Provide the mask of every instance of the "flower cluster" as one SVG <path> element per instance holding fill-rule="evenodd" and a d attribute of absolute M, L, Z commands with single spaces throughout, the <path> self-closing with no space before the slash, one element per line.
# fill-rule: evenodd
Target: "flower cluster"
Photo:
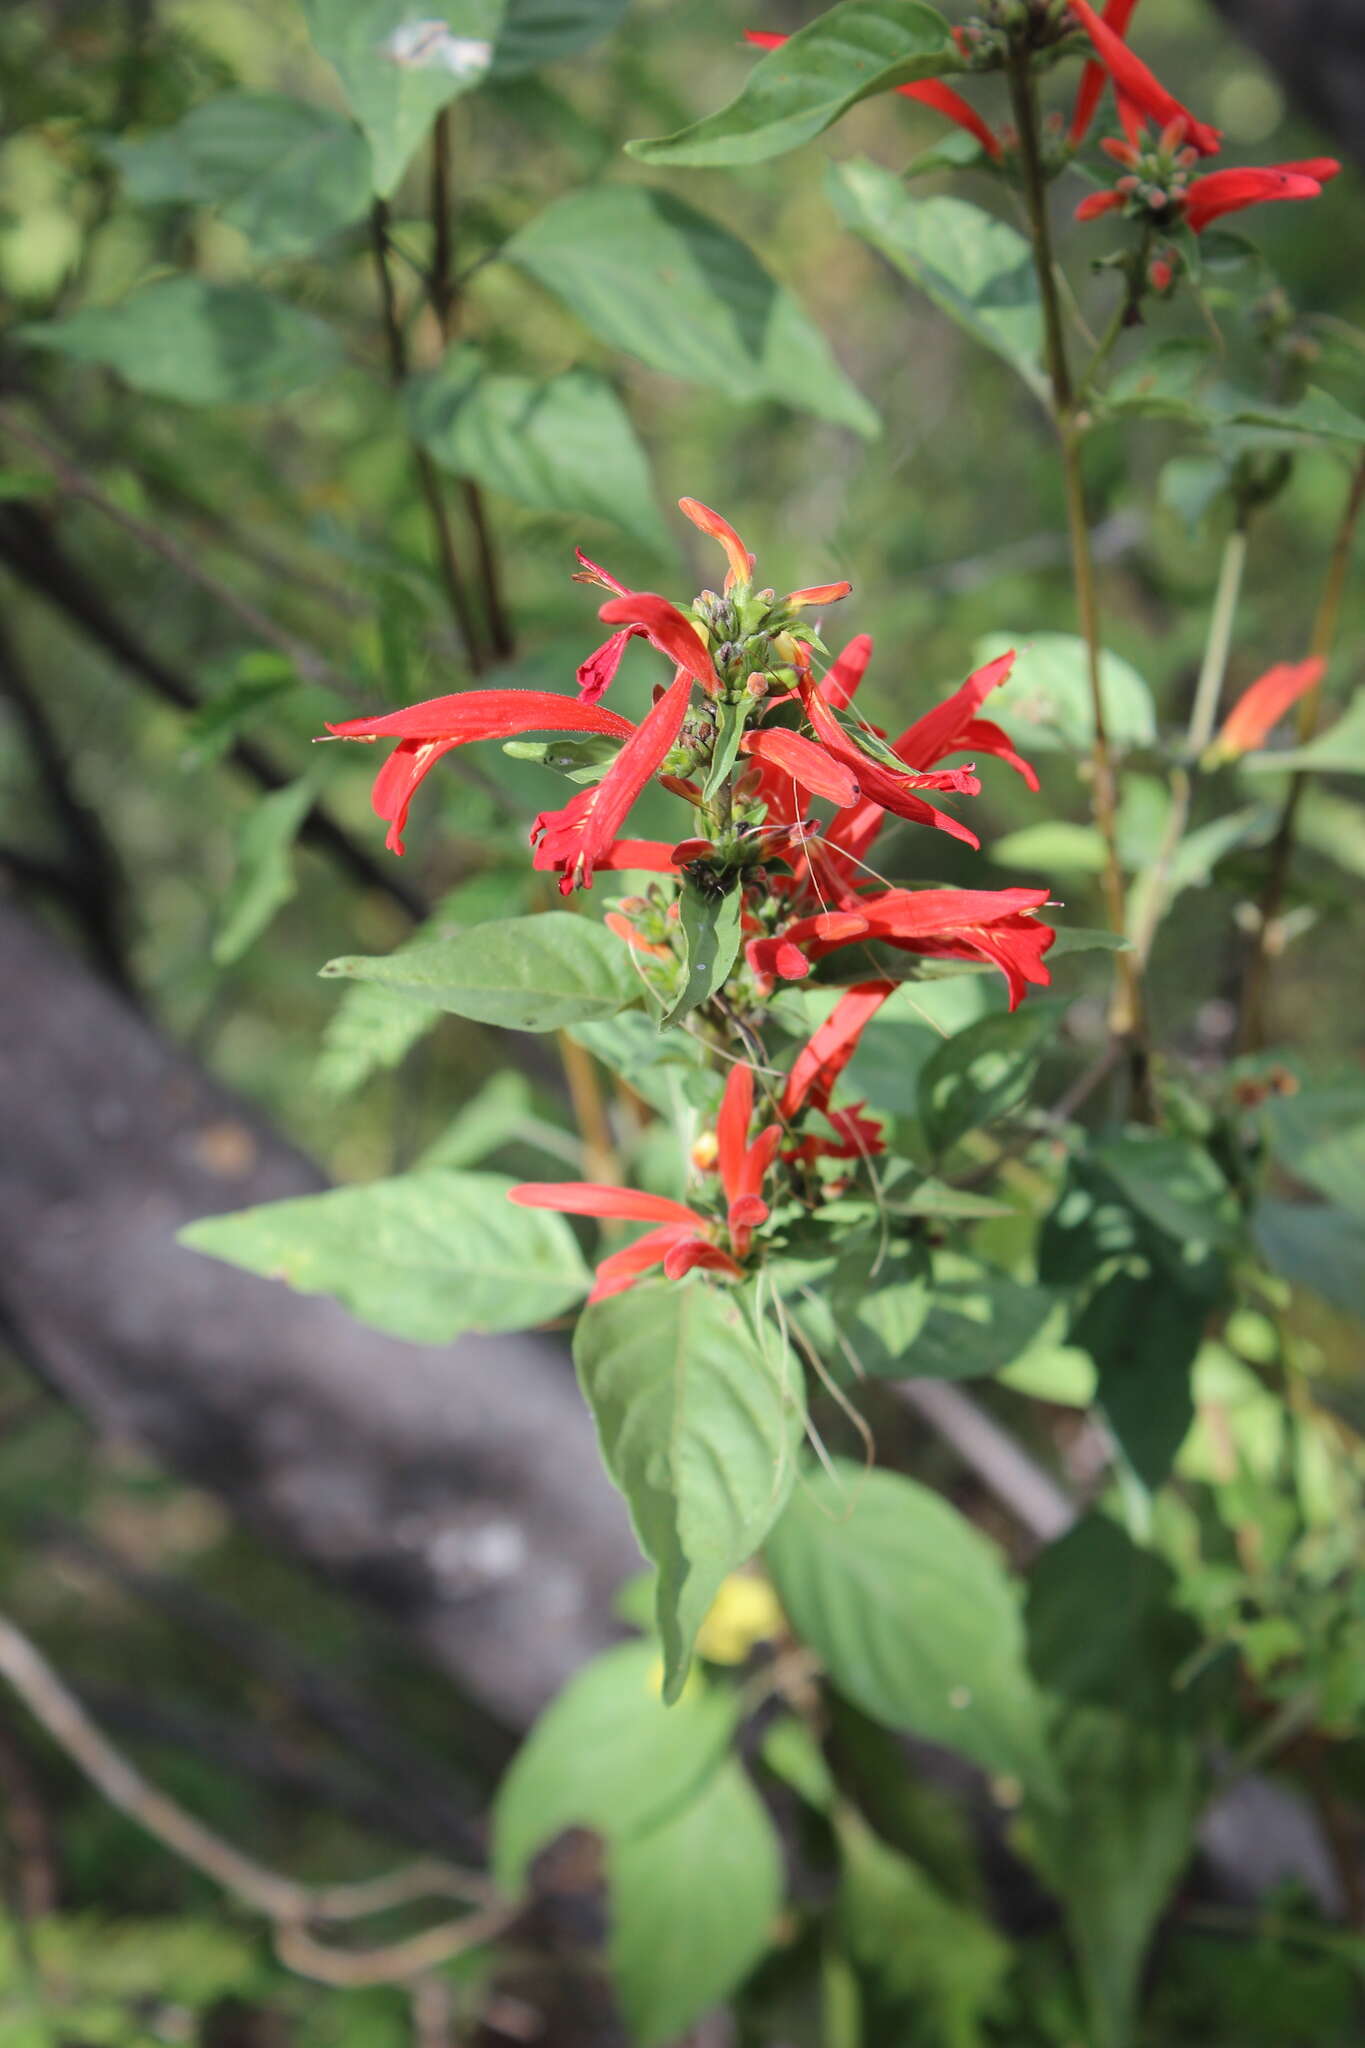
<path fill-rule="evenodd" d="M 778 983 L 804 980 L 841 951 L 851 960 L 850 986 L 775 1087 L 747 1060 L 731 1069 L 717 1123 L 693 1161 L 719 1175 L 716 1213 L 648 1193 L 590 1183 L 528 1184 L 513 1193 L 520 1204 L 650 1225 L 637 1241 L 603 1260 L 594 1298 L 620 1291 L 657 1266 L 674 1279 L 696 1269 L 736 1280 L 759 1253 L 754 1234 L 770 1220 L 769 1177 L 780 1175 L 784 1193 L 809 1211 L 842 1186 L 840 1165 L 883 1151 L 881 1128 L 860 1103 L 835 1104 L 834 1092 L 867 1024 L 898 984 L 885 959 L 903 954 L 989 965 L 1005 975 L 1011 1008 L 1049 976 L 1043 959 L 1055 933 L 1038 919 L 1048 891 L 896 887 L 873 871 L 867 857 L 888 820 L 909 821 L 977 847 L 979 839 L 952 811 L 929 799 L 976 795 L 975 760 L 945 766 L 951 756 L 996 756 L 1036 788 L 1036 775 L 982 705 L 1011 672 L 1013 653 L 988 663 L 894 738 L 862 719 L 854 704 L 873 646 L 860 634 L 831 662 L 809 614 L 848 595 L 845 581 L 787 592 L 755 587 L 754 558 L 729 523 L 696 500 L 682 499 L 681 511 L 724 552 L 723 589 L 703 591 L 686 611 L 658 593 L 632 591 L 579 551 L 577 578 L 609 593 L 598 614 L 611 633 L 577 668 L 577 695 L 514 689 L 478 689 L 328 728 L 342 739 L 396 742 L 374 783 L 373 803 L 398 854 L 415 790 L 451 748 L 492 738 L 565 769 L 586 785 L 561 809 L 540 813 L 531 830 L 534 867 L 556 875 L 563 894 L 591 886 L 597 871 L 631 871 L 664 878 L 609 908 L 604 922 L 632 949 L 643 982 L 669 1015 L 690 972 L 682 906 L 729 906 L 734 936 L 734 968 L 708 992 L 725 998 L 724 1016 L 761 1017 Z M 637 724 L 604 704 L 630 639 L 643 638 L 674 670 Z M 688 808 L 689 836 L 663 841 L 622 836 L 633 805 L 656 782 Z M 527 733 L 568 735 L 545 746 L 523 742 Z M 751 1131 L 759 1086 L 766 1098 L 756 1136 Z"/>
<path fill-rule="evenodd" d="M 1046 8 L 1009 7 L 996 3 L 993 18 L 952 31 L 964 69 L 995 69 L 1007 61 L 1011 31 L 1025 33 L 1034 44 L 1051 43 L 1075 30 L 1084 34 L 1092 53 L 1084 65 L 1070 120 L 1064 131 L 1059 119 L 1048 139 L 1048 172 L 1062 170 L 1087 139 L 1106 89 L 1112 84 L 1123 136 L 1103 139 L 1100 147 L 1122 168 L 1114 186 L 1090 194 L 1075 210 L 1083 222 L 1115 210 L 1140 223 L 1149 234 L 1185 229 L 1198 236 L 1217 219 L 1259 203 L 1314 198 L 1341 167 L 1335 159 L 1318 158 L 1268 167 L 1215 170 L 1194 176 L 1201 160 L 1221 153 L 1221 131 L 1199 119 L 1168 90 L 1125 41 L 1137 0 L 1108 0 L 1100 13 L 1086 0 L 1051 0 Z M 993 129 L 962 94 L 939 79 L 899 85 L 896 92 L 931 107 L 977 141 L 991 166 L 1009 171 L 1018 142 L 1012 128 Z M 1147 282 L 1157 292 L 1169 291 L 1182 266 L 1178 247 L 1163 244 L 1150 253 Z M 785 35 L 748 30 L 747 41 L 767 51 L 782 46 Z"/>

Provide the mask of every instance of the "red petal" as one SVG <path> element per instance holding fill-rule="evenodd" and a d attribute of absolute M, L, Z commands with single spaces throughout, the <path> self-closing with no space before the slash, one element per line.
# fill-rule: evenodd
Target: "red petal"
<path fill-rule="evenodd" d="M 328 731 L 341 738 L 370 739 L 389 737 L 460 744 L 536 731 L 577 731 L 627 737 L 636 729 L 617 713 L 552 692 L 494 689 L 460 693 L 429 700 L 386 714 L 328 723 Z"/>
<path fill-rule="evenodd" d="M 1316 179 L 1278 167 L 1226 170 L 1208 174 L 1193 181 L 1186 197 L 1184 211 L 1187 224 L 1197 235 L 1218 218 L 1256 204 L 1280 201 L 1310 199 L 1320 195 L 1321 185 Z"/>
<path fill-rule="evenodd" d="M 1075 209 L 1074 218 L 1079 222 L 1087 222 L 1122 207 L 1125 196 L 1115 190 L 1094 192 L 1081 200 Z"/>
<path fill-rule="evenodd" d="M 591 705 L 598 702 L 613 681 L 627 644 L 633 638 L 642 635 L 643 628 L 627 627 L 615 633 L 580 664 L 576 672 L 580 701 Z"/>
<path fill-rule="evenodd" d="M 860 785 L 853 771 L 809 740 L 784 728 L 775 727 L 745 734 L 740 750 L 789 775 L 808 793 L 831 800 L 842 807 L 856 803 L 860 794 Z"/>
<path fill-rule="evenodd" d="M 633 733 L 602 780 L 573 798 L 561 811 L 539 814 L 531 834 L 536 869 L 559 871 L 561 893 L 568 894 L 576 886 L 590 887 L 594 866 L 608 861 L 625 817 L 674 744 L 683 721 L 691 689 L 691 677 L 682 672 Z"/>
<path fill-rule="evenodd" d="M 859 634 L 845 646 L 819 685 L 820 692 L 826 703 L 836 710 L 846 708 L 852 700 L 865 674 L 873 649 L 873 641 L 868 634 Z"/>
<path fill-rule="evenodd" d="M 782 602 L 786 607 L 794 609 L 811 608 L 842 600 L 850 594 L 853 587 L 850 582 L 842 581 L 825 585 L 803 588 L 788 593 Z"/>
<path fill-rule="evenodd" d="M 842 997 L 823 1024 L 819 1026 L 793 1064 L 781 1101 L 782 1115 L 792 1117 L 809 1100 L 814 1108 L 825 1109 L 835 1084 L 856 1049 L 862 1033 L 870 1019 L 893 992 L 896 984 L 890 981 L 874 981 L 854 987 Z"/>
<path fill-rule="evenodd" d="M 680 510 L 702 532 L 719 543 L 725 552 L 729 566 L 725 580 L 725 588 L 728 593 L 737 584 L 750 582 L 755 558 L 730 524 L 717 513 L 695 499 L 684 497 L 678 501 Z"/>
<path fill-rule="evenodd" d="M 727 1201 L 734 1201 L 743 1188 L 744 1162 L 754 1097 L 754 1078 L 752 1068 L 745 1063 L 733 1066 L 727 1078 L 717 1122 L 717 1163 Z"/>
<path fill-rule="evenodd" d="M 1162 126 L 1178 120 L 1189 143 L 1203 155 L 1217 154 L 1221 141 L 1220 131 L 1200 122 L 1171 94 L 1113 30 L 1094 11 L 1087 0 L 1068 0 L 1068 5 L 1087 33 L 1105 70 L 1113 80 L 1116 88 L 1130 103 Z"/>
<path fill-rule="evenodd" d="M 668 1225 L 646 1232 L 632 1244 L 605 1257 L 598 1265 L 594 1285 L 588 1298 L 591 1304 L 629 1289 L 647 1271 L 662 1264 L 669 1249 L 687 1235 L 688 1226 Z"/>
<path fill-rule="evenodd" d="M 1078 88 L 1069 138 L 1072 148 L 1078 147 L 1087 133 L 1107 81 L 1107 73 L 1101 64 L 1091 60 L 1084 67 Z M 1122 40 L 1125 36 L 1137 0 L 1108 0 L 1101 18 L 1107 28 Z"/>
<path fill-rule="evenodd" d="M 975 848 L 980 846 L 976 835 L 953 818 L 916 797 L 907 786 L 909 781 L 863 753 L 842 729 L 815 687 L 807 681 L 800 688 L 808 717 L 822 743 L 833 756 L 853 769 L 867 799 L 899 816 L 943 830 Z"/>
<path fill-rule="evenodd" d="M 901 85 L 895 89 L 898 93 L 933 108 L 975 137 L 989 156 L 998 161 L 1003 155 L 1001 142 L 978 113 L 964 97 L 946 84 L 931 80 Z"/>
<path fill-rule="evenodd" d="M 588 557 L 581 549 L 575 548 L 575 554 L 580 566 L 571 580 L 594 584 L 621 595 L 627 594 L 626 586 L 622 584 L 607 571 Z"/>
<path fill-rule="evenodd" d="M 1235 757 L 1258 745 L 1289 708 L 1320 681 L 1326 666 L 1325 659 L 1315 657 L 1295 664 L 1283 663 L 1274 666 L 1248 687 L 1229 714 L 1213 743 L 1213 753 L 1224 759 Z"/>
<path fill-rule="evenodd" d="M 653 643 L 711 694 L 717 694 L 720 686 L 711 658 L 694 627 L 675 606 L 655 593 L 629 592 L 604 604 L 598 613 L 604 622 L 617 625 L 628 624 L 639 626 Z"/>
<path fill-rule="evenodd" d="M 520 1206 L 548 1209 L 566 1214 L 689 1225 L 704 1228 L 704 1220 L 684 1204 L 639 1190 L 588 1182 L 520 1184 L 508 1191 L 507 1199 Z"/>
<path fill-rule="evenodd" d="M 688 1238 L 679 1241 L 666 1252 L 664 1260 L 664 1271 L 671 1280 L 681 1279 L 688 1272 L 696 1268 L 720 1271 L 735 1279 L 743 1278 L 742 1270 L 735 1260 L 719 1247 L 703 1239 Z"/>

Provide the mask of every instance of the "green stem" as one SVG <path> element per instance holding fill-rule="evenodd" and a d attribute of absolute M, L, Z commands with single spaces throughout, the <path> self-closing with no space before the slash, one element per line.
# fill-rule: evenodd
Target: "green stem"
<path fill-rule="evenodd" d="M 1303 771 L 1293 774 L 1272 845 L 1267 876 L 1258 907 L 1259 917 L 1241 989 L 1239 1046 L 1242 1051 L 1258 1050 L 1265 1042 L 1265 1002 L 1278 925 L 1292 861 L 1297 814 L 1308 778 Z M 1355 536 L 1365 504 L 1365 459 L 1363 455 L 1357 464 L 1338 529 L 1310 642 L 1309 655 L 1328 659 L 1335 643 Z M 1305 745 L 1316 733 L 1321 714 L 1323 694 L 1321 682 L 1301 700 L 1298 717 L 1298 742 Z"/>
<path fill-rule="evenodd" d="M 1248 515 L 1244 510 L 1225 544 L 1205 649 L 1186 736 L 1185 759 L 1172 771 L 1171 802 L 1161 843 L 1133 912 L 1132 944 L 1139 963 L 1145 969 L 1160 922 L 1170 901 L 1169 883 L 1172 867 L 1187 828 L 1193 797 L 1197 764 L 1212 736 L 1225 675 L 1246 560 Z"/>
<path fill-rule="evenodd" d="M 1044 325 L 1047 365 L 1060 448 L 1079 628 L 1086 649 L 1088 682 L 1093 724 L 1091 805 L 1104 850 L 1102 883 L 1109 928 L 1121 936 L 1126 928 L 1126 900 L 1117 833 L 1117 787 L 1103 691 L 1098 599 L 1080 453 L 1081 433 L 1058 293 L 1040 145 L 1037 98 L 1027 50 L 1016 53 L 1009 70 L 1009 84 Z M 1116 954 L 1116 982 L 1110 1020 L 1113 1031 L 1128 1043 L 1130 1068 L 1136 1102 L 1150 1115 L 1148 1062 L 1141 977 L 1134 954 Z"/>

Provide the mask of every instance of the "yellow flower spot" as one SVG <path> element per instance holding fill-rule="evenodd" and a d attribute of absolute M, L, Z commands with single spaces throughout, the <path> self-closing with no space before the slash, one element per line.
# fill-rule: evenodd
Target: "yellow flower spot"
<path fill-rule="evenodd" d="M 740 1664 L 757 1643 L 777 1637 L 786 1624 L 771 1582 L 756 1575 L 735 1573 L 725 1578 L 697 1634 L 697 1652 L 709 1661 L 722 1664 Z"/>

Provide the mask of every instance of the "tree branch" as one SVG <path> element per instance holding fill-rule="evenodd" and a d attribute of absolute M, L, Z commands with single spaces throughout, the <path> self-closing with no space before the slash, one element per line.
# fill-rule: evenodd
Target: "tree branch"
<path fill-rule="evenodd" d="M 0 556 L 18 577 L 163 700 L 188 713 L 199 709 L 202 701 L 190 685 L 134 635 L 81 568 L 66 554 L 49 520 L 28 505 L 0 505 Z M 358 845 L 321 804 L 315 804 L 305 818 L 300 837 L 333 859 L 363 885 L 384 893 L 417 922 L 427 915 L 430 907 L 422 893 Z M 226 758 L 267 792 L 284 787 L 291 779 L 251 741 L 236 740 Z"/>

